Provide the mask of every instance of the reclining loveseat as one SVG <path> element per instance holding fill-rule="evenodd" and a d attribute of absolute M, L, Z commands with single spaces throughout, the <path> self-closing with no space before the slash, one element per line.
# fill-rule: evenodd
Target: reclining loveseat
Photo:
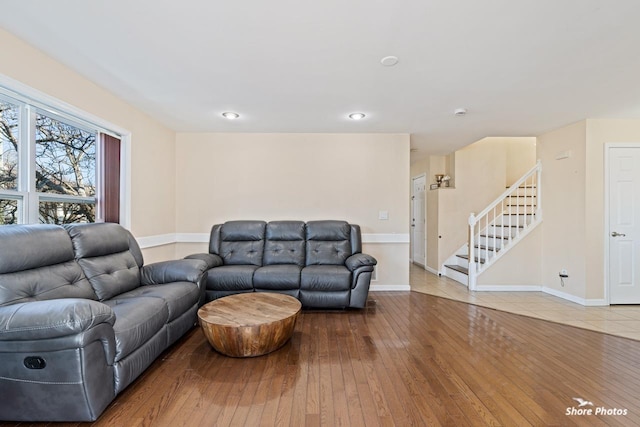
<path fill-rule="evenodd" d="M 197 309 L 204 301 L 203 285 L 208 265 L 198 260 L 179 260 L 143 265 L 143 256 L 133 236 L 119 225 L 103 223 L 71 225 L 63 227 L 54 225 L 9 225 L 0 227 L 0 391 L 0 420 L 21 421 L 91 421 L 96 419 L 113 399 L 133 381 L 168 347 L 195 325 Z"/>
<path fill-rule="evenodd" d="M 263 221 L 230 221 L 212 226 L 208 253 L 189 255 L 187 259 L 199 259 L 207 262 L 209 268 L 206 283 L 206 300 L 210 301 L 231 294 L 259 291 L 284 293 L 298 298 L 305 308 L 363 308 L 366 304 L 372 273 L 377 262 L 372 256 L 362 253 L 360 226 L 342 221 L 274 221 L 267 223 Z"/>

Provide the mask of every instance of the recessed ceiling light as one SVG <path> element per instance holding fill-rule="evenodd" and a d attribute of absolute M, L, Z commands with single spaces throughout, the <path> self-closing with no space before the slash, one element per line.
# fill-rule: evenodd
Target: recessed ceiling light
<path fill-rule="evenodd" d="M 399 61 L 399 59 L 395 56 L 386 56 L 381 59 L 381 64 L 385 66 L 392 66 L 396 65 Z"/>
<path fill-rule="evenodd" d="M 232 112 L 223 112 L 222 115 L 225 118 L 231 120 L 237 119 L 240 117 L 238 113 Z"/>
<path fill-rule="evenodd" d="M 455 110 L 454 111 L 454 115 L 459 116 L 463 116 L 467 114 L 467 110 L 464 108 L 459 108 Z"/>
<path fill-rule="evenodd" d="M 366 117 L 367 116 L 363 113 L 350 113 L 348 117 L 353 120 L 360 120 Z"/>

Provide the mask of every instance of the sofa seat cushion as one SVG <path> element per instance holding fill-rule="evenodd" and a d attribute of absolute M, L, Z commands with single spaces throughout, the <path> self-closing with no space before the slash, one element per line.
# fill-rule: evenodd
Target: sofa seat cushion
<path fill-rule="evenodd" d="M 167 284 L 149 285 L 142 286 L 126 293 L 121 297 L 148 297 L 161 298 L 166 303 L 168 310 L 168 321 L 170 322 L 179 317 L 186 312 L 194 305 L 198 303 L 200 296 L 200 290 L 193 282 L 175 282 Z"/>
<path fill-rule="evenodd" d="M 351 273 L 345 266 L 331 265 L 313 265 L 302 268 L 301 277 L 301 290 L 330 291 L 342 291 L 351 289 Z"/>
<path fill-rule="evenodd" d="M 236 291 L 253 289 L 253 277 L 254 273 L 259 267 L 255 265 L 224 265 L 226 266 L 217 267 L 209 270 L 206 289 L 211 290 Z"/>
<path fill-rule="evenodd" d="M 349 306 L 351 293 L 349 290 L 343 291 L 336 291 L 328 292 L 324 291 L 302 290 L 299 293 L 299 299 L 304 308 L 345 308 Z"/>
<path fill-rule="evenodd" d="M 168 321 L 169 314 L 167 305 L 163 298 L 145 297 L 124 294 L 114 299 L 102 302 L 111 307 L 116 317 L 114 328 L 116 347 L 115 363 L 121 360 L 140 347 L 162 329 Z"/>
<path fill-rule="evenodd" d="M 297 265 L 270 265 L 268 266 L 260 267 L 255 272 L 253 281 L 255 289 L 274 290 L 284 290 L 299 289 L 300 287 L 301 267 Z"/>

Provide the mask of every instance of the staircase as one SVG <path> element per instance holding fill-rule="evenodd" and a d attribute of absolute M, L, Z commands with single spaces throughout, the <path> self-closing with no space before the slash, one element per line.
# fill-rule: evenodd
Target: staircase
<path fill-rule="evenodd" d="M 478 215 L 471 214 L 469 218 L 469 235 L 468 242 L 451 257 L 446 260 L 442 270 L 446 276 L 468 286 L 470 290 L 475 290 L 477 277 L 523 238 L 542 221 L 541 176 L 541 164 L 539 160 L 535 166 Z"/>

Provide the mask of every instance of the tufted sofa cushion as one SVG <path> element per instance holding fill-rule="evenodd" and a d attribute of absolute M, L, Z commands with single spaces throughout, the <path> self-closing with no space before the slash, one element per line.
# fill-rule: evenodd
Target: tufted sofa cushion
<path fill-rule="evenodd" d="M 305 266 L 305 223 L 301 221 L 271 221 L 266 226 L 266 237 L 263 265 L 272 265 L 291 264 L 301 266 Z"/>
<path fill-rule="evenodd" d="M 54 225 L 43 225 L 38 228 L 21 225 L 7 225 L 0 228 L 0 306 L 32 301 L 62 298 L 83 298 L 97 300 L 96 295 L 80 267 L 75 261 L 72 243 L 64 229 Z"/>
<path fill-rule="evenodd" d="M 306 228 L 306 265 L 343 265 L 348 257 L 352 255 L 351 242 L 351 227 L 346 221 L 308 221 Z"/>
<path fill-rule="evenodd" d="M 73 224 L 65 226 L 71 238 L 78 262 L 100 301 L 107 300 L 115 296 L 134 289 L 140 286 L 140 268 L 142 264 L 142 256 L 138 257 L 139 248 L 127 230 L 116 224 L 103 223 L 101 224 Z M 133 244 L 133 250 L 129 249 Z"/>
<path fill-rule="evenodd" d="M 258 266 L 262 265 L 266 223 L 263 221 L 231 221 L 224 224 L 220 230 L 220 245 L 218 254 L 223 258 L 225 265 L 253 265 Z"/>

